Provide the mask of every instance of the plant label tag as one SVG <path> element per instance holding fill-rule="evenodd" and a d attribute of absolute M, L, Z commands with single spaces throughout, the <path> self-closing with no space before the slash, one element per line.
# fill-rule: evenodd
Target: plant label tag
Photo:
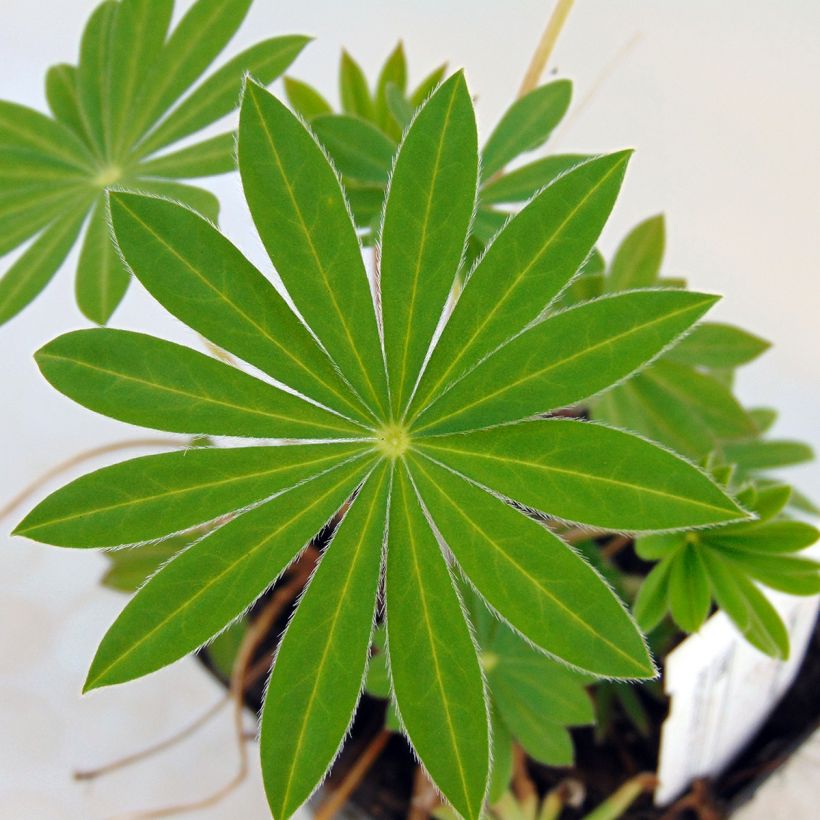
<path fill-rule="evenodd" d="M 799 598 L 766 590 L 766 595 L 781 615 L 788 630 L 792 653 L 787 661 L 774 660 L 752 647 L 740 634 L 724 613 L 718 612 L 707 621 L 699 632 L 688 637 L 666 659 L 665 690 L 671 699 L 670 712 L 662 727 L 658 770 L 659 784 L 655 794 L 655 805 L 665 806 L 679 796 L 695 778 L 718 775 L 744 747 L 761 726 L 795 677 L 806 652 L 818 609 L 818 600 Z"/>

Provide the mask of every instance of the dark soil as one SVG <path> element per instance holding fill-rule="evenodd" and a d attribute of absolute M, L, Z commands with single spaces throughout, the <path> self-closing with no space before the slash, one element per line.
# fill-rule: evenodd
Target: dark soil
<path fill-rule="evenodd" d="M 649 794 L 638 799 L 624 816 L 633 820 L 688 818 L 707 820 L 724 817 L 735 807 L 751 797 L 755 790 L 820 723 L 820 628 L 816 627 L 809 650 L 796 680 L 767 721 L 730 769 L 713 782 L 699 782 L 685 799 L 666 811 L 654 808 Z M 542 795 L 568 778 L 580 781 L 587 796 L 580 808 L 566 808 L 561 820 L 577 819 L 609 796 L 617 787 L 636 773 L 656 771 L 660 731 L 669 704 L 636 686 L 635 690 L 651 720 L 648 733 L 642 734 L 617 707 L 606 737 L 596 740 L 594 728 L 573 730 L 577 764 L 571 769 L 552 769 L 528 760 L 528 774 Z M 407 817 L 417 764 L 404 738 L 398 735 L 392 736 L 374 765 L 355 790 L 347 810 L 348 816 L 396 820 Z M 338 785 L 383 725 L 386 702 L 365 695 L 362 699 L 346 746 L 333 768 L 325 787 L 331 790 Z M 259 651 L 258 657 L 270 656 L 291 614 L 287 606 Z M 249 709 L 258 714 L 261 709 L 264 687 L 264 677 L 249 687 L 245 698 Z M 640 560 L 630 548 L 619 554 L 617 561 L 625 571 L 641 572 Z M 220 678 L 204 650 L 199 656 L 204 665 Z M 669 634 L 665 648 L 666 652 L 684 636 Z M 250 614 L 251 619 L 273 592 L 259 600 Z M 315 543 L 320 547 L 330 531 L 324 531 Z"/>

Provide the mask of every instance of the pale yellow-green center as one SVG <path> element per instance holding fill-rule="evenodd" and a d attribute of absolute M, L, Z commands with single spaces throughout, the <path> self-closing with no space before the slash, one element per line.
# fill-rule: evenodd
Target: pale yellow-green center
<path fill-rule="evenodd" d="M 484 651 L 479 653 L 479 661 L 485 673 L 490 673 L 497 665 L 500 659 L 497 654 L 489 651 Z"/>
<path fill-rule="evenodd" d="M 97 175 L 94 179 L 94 184 L 102 189 L 118 182 L 122 176 L 122 168 L 116 165 L 110 165 L 100 169 Z"/>
<path fill-rule="evenodd" d="M 393 459 L 397 459 L 404 455 L 410 446 L 410 437 L 407 428 L 403 425 L 396 423 L 392 423 L 383 427 L 377 434 L 377 446 L 382 453 L 388 458 Z"/>

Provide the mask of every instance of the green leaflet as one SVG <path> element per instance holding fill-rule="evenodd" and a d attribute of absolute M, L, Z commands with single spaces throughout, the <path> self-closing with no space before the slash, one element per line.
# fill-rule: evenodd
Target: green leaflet
<path fill-rule="evenodd" d="M 588 422 L 549 419 L 454 435 L 418 439 L 419 450 L 498 492 L 561 519 L 617 531 L 668 530 L 740 520 L 749 517 L 705 475 L 683 459 L 636 436 Z"/>
<path fill-rule="evenodd" d="M 55 119 L 61 122 L 75 133 L 87 138 L 87 134 L 82 118 L 77 87 L 77 67 L 67 64 L 60 64 L 50 67 L 46 75 L 45 88 L 46 98 L 50 109 Z"/>
<path fill-rule="evenodd" d="M 294 111 L 302 116 L 308 123 L 315 117 L 322 114 L 331 114 L 333 110 L 331 106 L 327 101 L 316 89 L 304 82 L 286 75 L 284 79 L 284 88 L 287 99 Z"/>
<path fill-rule="evenodd" d="M 146 73 L 130 119 L 128 142 L 135 142 L 192 84 L 205 70 L 228 43 L 248 12 L 252 0 L 197 0 L 178 24 Z"/>
<path fill-rule="evenodd" d="M 89 409 L 129 423 L 175 432 L 267 438 L 309 438 L 359 435 L 358 428 L 345 420 L 220 362 L 188 348 L 146 335 L 121 330 L 93 329 L 64 334 L 41 349 L 35 356 L 43 375 L 58 390 Z"/>
<path fill-rule="evenodd" d="M 162 51 L 173 13 L 174 0 L 120 0 L 112 33 L 110 71 L 110 138 L 109 143 L 112 156 L 119 158 L 128 147 L 128 133 L 135 102 L 142 91 L 141 81 Z"/>
<path fill-rule="evenodd" d="M 669 576 L 672 566 L 672 560 L 664 560 L 657 564 L 643 580 L 633 607 L 633 613 L 637 623 L 644 632 L 650 632 L 662 621 L 667 609 L 667 591 Z"/>
<path fill-rule="evenodd" d="M 593 417 L 640 433 L 689 457 L 700 458 L 714 448 L 724 446 L 724 442 L 747 437 L 756 434 L 754 424 L 729 390 L 716 379 L 691 367 L 662 359 L 646 370 L 606 394 L 593 404 Z"/>
<path fill-rule="evenodd" d="M 235 158 L 236 136 L 234 132 L 220 135 L 188 147 L 147 160 L 140 165 L 140 172 L 143 177 L 195 178 L 225 174 L 235 170 Z"/>
<path fill-rule="evenodd" d="M 240 53 L 209 77 L 172 112 L 146 139 L 140 146 L 141 155 L 148 154 L 177 141 L 203 128 L 230 113 L 236 107 L 243 79 L 248 72 L 261 85 L 269 85 L 287 69 L 310 41 L 309 37 L 293 35 L 273 38 L 260 42 Z"/>
<path fill-rule="evenodd" d="M 422 410 L 442 388 L 532 321 L 561 290 L 586 259 L 613 206 L 630 153 L 624 152 L 590 161 L 559 178 L 510 221 L 490 246 L 468 279 L 425 369 L 411 405 L 410 417 Z"/>
<path fill-rule="evenodd" d="M 143 178 L 135 182 L 131 187 L 140 193 L 153 195 L 182 204 L 197 212 L 213 223 L 217 222 L 219 214 L 219 201 L 209 190 L 169 180 L 156 180 Z"/>
<path fill-rule="evenodd" d="M 401 137 L 401 132 L 408 126 L 413 117 L 415 110 L 411 103 L 407 100 L 402 91 L 396 84 L 391 82 L 386 86 L 386 99 L 388 108 L 391 116 L 395 123 L 393 129 L 393 133 L 397 134 L 397 138 Z"/>
<path fill-rule="evenodd" d="M 497 176 L 483 184 L 481 190 L 481 200 L 484 205 L 492 204 L 525 202 L 535 195 L 542 189 L 560 176 L 592 158 L 587 155 L 555 155 L 542 158 L 508 172 L 501 176 Z"/>
<path fill-rule="evenodd" d="M 103 586 L 122 592 L 134 593 L 157 571 L 180 551 L 204 534 L 199 531 L 191 531 L 138 546 L 115 550 L 109 550 L 105 554 L 110 566 L 100 581 Z"/>
<path fill-rule="evenodd" d="M 257 230 L 294 303 L 360 395 L 376 412 L 385 410 L 386 384 L 373 301 L 359 245 L 338 178 L 320 148 L 295 115 L 262 88 L 251 82 L 246 85 L 240 116 L 239 165 L 245 193 Z"/>
<path fill-rule="evenodd" d="M 746 573 L 766 586 L 793 595 L 815 595 L 820 593 L 820 563 L 808 558 L 777 555 L 766 555 L 752 552 L 735 551 L 723 553 L 723 557 L 738 568 L 738 571 Z"/>
<path fill-rule="evenodd" d="M 97 154 L 106 159 L 110 157 L 111 137 L 110 126 L 111 104 L 110 72 L 112 64 L 111 43 L 113 29 L 119 6 L 115 0 L 107 0 L 97 7 L 89 19 L 82 37 L 77 77 L 78 93 L 81 114 L 85 127 Z"/>
<path fill-rule="evenodd" d="M 738 469 L 742 474 L 800 464 L 811 460 L 815 457 L 812 448 L 803 442 L 784 440 L 752 440 L 726 444 L 723 448 L 724 456 L 728 462 L 736 464 Z"/>
<path fill-rule="evenodd" d="M 340 173 L 345 177 L 361 183 L 384 186 L 387 181 L 396 148 L 395 144 L 373 125 L 356 117 L 345 115 L 317 115 L 311 122 L 311 128 L 330 155 Z"/>
<path fill-rule="evenodd" d="M 597 674 L 615 677 L 654 677 L 655 671 L 642 639 L 628 614 L 598 574 L 576 553 L 539 523 L 427 459 L 412 459 L 412 471 L 430 516 L 467 576 L 492 607 L 537 646 L 572 665 Z"/>
<path fill-rule="evenodd" d="M 650 218 L 639 224 L 623 241 L 617 250 L 610 267 L 607 278 L 607 291 L 617 291 L 632 288 L 649 286 L 655 283 L 659 274 L 664 251 L 665 239 L 665 228 L 663 215 Z"/>
<path fill-rule="evenodd" d="M 572 84 L 566 80 L 558 80 L 535 89 L 511 105 L 489 137 L 482 153 L 482 177 L 488 179 L 505 165 L 522 153 L 533 150 L 545 142 L 568 109 L 572 92 Z"/>
<path fill-rule="evenodd" d="M 392 86 L 403 96 L 407 86 L 407 65 L 402 43 L 400 41 L 395 49 L 391 52 L 382 68 L 377 81 L 374 99 L 374 112 L 376 124 L 384 133 L 397 140 L 401 137 L 401 129 L 393 117 L 388 98 L 388 87 Z"/>
<path fill-rule="evenodd" d="M 339 73 L 340 97 L 343 111 L 347 114 L 357 116 L 366 121 L 373 121 L 375 114 L 375 108 L 363 70 L 347 51 L 342 51 Z"/>
<path fill-rule="evenodd" d="M 70 547 L 107 547 L 150 540 L 200 524 L 267 498 L 328 469 L 353 456 L 364 452 L 364 444 L 320 444 L 272 447 L 196 448 L 138 458 L 116 464 L 82 476 L 49 496 L 27 515 L 14 532 L 41 542 Z"/>
<path fill-rule="evenodd" d="M 427 75 L 411 93 L 408 100 L 414 109 L 422 105 L 444 79 L 447 72 L 447 64 L 445 63 L 435 69 Z"/>
<path fill-rule="evenodd" d="M 6 101 L 0 101 L 0 145 L 4 148 L 24 148 L 61 161 L 70 169 L 84 172 L 93 169 L 93 158 L 88 149 L 68 127 L 30 108 Z"/>
<path fill-rule="evenodd" d="M 84 315 L 92 321 L 101 325 L 106 324 L 125 293 L 130 281 L 130 276 L 112 244 L 104 199 L 100 196 L 93 210 L 83 243 L 78 264 L 75 290 L 77 303 Z"/>
<path fill-rule="evenodd" d="M 64 260 L 79 235 L 85 217 L 85 213 L 70 212 L 54 220 L 0 279 L 0 324 L 6 322 L 25 308 L 46 286 Z"/>
<path fill-rule="evenodd" d="M 486 802 L 491 806 L 497 803 L 509 785 L 512 775 L 514 762 L 513 757 L 513 740 L 509 730 L 498 712 L 497 707 L 492 708 L 492 768 L 491 779 Z"/>
<path fill-rule="evenodd" d="M 812 525 L 803 522 L 784 520 L 777 520 L 763 523 L 757 522 L 716 530 L 708 535 L 709 543 L 723 548 L 766 553 L 786 553 L 799 551 L 813 544 L 818 539 L 818 532 Z"/>
<path fill-rule="evenodd" d="M 711 603 L 711 592 L 709 578 L 702 560 L 699 547 L 686 543 L 673 559 L 669 579 L 669 599 L 672 616 L 683 630 L 690 633 L 698 631 L 708 615 Z"/>
<path fill-rule="evenodd" d="M 381 291 L 385 349 L 390 385 L 392 412 L 396 418 L 401 418 L 460 264 L 473 211 L 477 177 L 477 137 L 474 111 L 463 75 L 459 72 L 442 84 L 419 112 L 405 135 L 397 155 L 386 199 L 381 238 Z"/>
<path fill-rule="evenodd" d="M 501 627 L 489 649 L 495 661 L 488 673 L 488 681 L 496 707 L 504 722 L 531 757 L 546 765 L 559 766 L 573 765 L 573 743 L 565 726 L 590 724 L 594 722 L 594 713 L 591 700 L 582 687 L 585 682 L 582 677 L 545 657 L 538 655 L 508 629 Z"/>
<path fill-rule="evenodd" d="M 327 547 L 279 647 L 265 698 L 260 743 L 264 781 L 271 810 L 275 818 L 288 818 L 313 793 L 341 747 L 359 699 L 373 625 L 385 532 L 390 471 L 384 461 L 368 480 L 342 522 L 331 544 Z"/>
<path fill-rule="evenodd" d="M 366 469 L 366 464 L 359 460 L 342 466 L 291 490 L 225 524 L 180 554 L 151 579 L 132 599 L 103 638 L 88 674 L 84 691 L 138 678 L 172 663 L 202 645 L 242 613 L 281 573 L 296 555 L 330 518 L 352 492 Z"/>
<path fill-rule="evenodd" d="M 625 378 L 658 354 L 692 325 L 718 300 L 717 296 L 683 291 L 646 290 L 628 292 L 586 303 L 555 315 L 531 327 L 481 363 L 439 399 L 432 402 L 416 421 L 418 431 L 448 432 L 489 426 L 496 423 L 521 419 L 576 403 Z"/>
<path fill-rule="evenodd" d="M 396 471 L 390 514 L 386 578 L 386 597 L 388 652 L 395 697 L 405 732 L 432 779 L 456 810 L 466 818 L 479 818 L 489 776 L 489 740 L 484 687 L 476 653 L 451 576 L 433 532 L 428 525 L 405 468 Z"/>
<path fill-rule="evenodd" d="M 272 285 L 221 233 L 200 217 L 167 201 L 123 193 L 114 193 L 110 196 L 112 221 L 121 252 L 137 278 L 166 309 L 218 346 L 236 355 L 294 389 L 337 410 L 362 418 L 363 410 L 328 358 Z"/>
<path fill-rule="evenodd" d="M 718 323 L 701 323 L 666 355 L 668 359 L 685 364 L 715 369 L 726 368 L 734 368 L 748 363 L 762 354 L 770 347 L 770 343 L 746 331 L 730 325 Z"/>
<path fill-rule="evenodd" d="M 706 551 L 703 557 L 709 571 L 713 591 L 718 604 L 735 624 L 747 640 L 763 652 L 778 659 L 785 660 L 789 655 L 789 640 L 785 626 L 776 611 L 761 592 L 743 575 L 733 571 L 732 566 L 712 551 Z"/>

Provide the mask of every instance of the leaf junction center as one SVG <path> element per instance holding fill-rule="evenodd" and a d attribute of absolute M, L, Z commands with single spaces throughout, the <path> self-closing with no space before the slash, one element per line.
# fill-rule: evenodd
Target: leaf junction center
<path fill-rule="evenodd" d="M 397 423 L 390 423 L 381 428 L 377 433 L 376 441 L 377 447 L 385 457 L 395 460 L 403 456 L 409 448 L 411 440 L 408 429 L 405 425 Z"/>

